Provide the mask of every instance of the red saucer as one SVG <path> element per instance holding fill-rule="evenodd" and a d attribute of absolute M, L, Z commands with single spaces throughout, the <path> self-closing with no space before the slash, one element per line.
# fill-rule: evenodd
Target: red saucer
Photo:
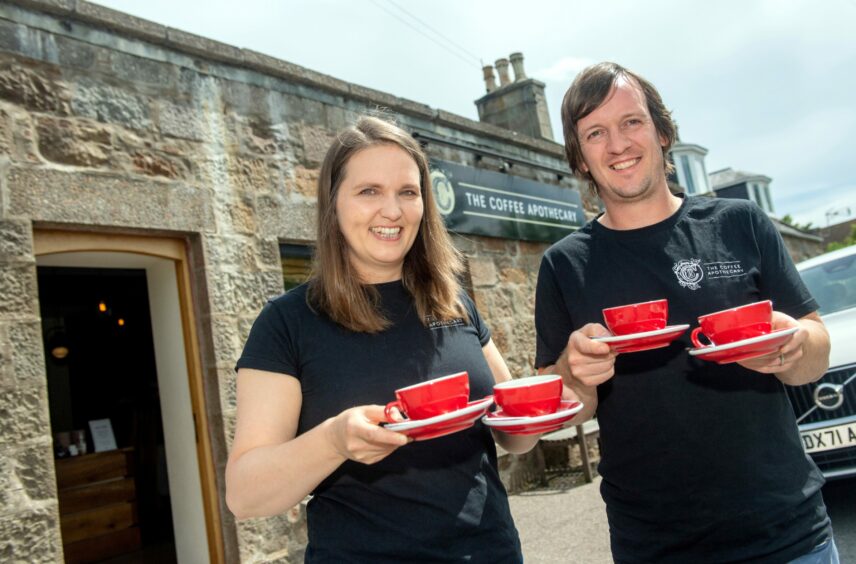
<path fill-rule="evenodd" d="M 688 351 L 690 355 L 703 360 L 726 364 L 763 356 L 774 352 L 796 332 L 799 328 L 793 327 L 772 332 L 768 334 L 723 345 L 698 348 L 693 348 Z"/>
<path fill-rule="evenodd" d="M 617 352 L 622 353 L 637 352 L 659 348 L 667 346 L 690 327 L 684 323 L 683 325 L 668 326 L 663 329 L 626 335 L 597 337 L 592 338 L 592 340 L 603 342 L 610 344 L 611 348 Z"/>
<path fill-rule="evenodd" d="M 577 401 L 566 400 L 561 402 L 560 407 L 555 413 L 530 417 L 512 417 L 504 415 L 501 410 L 485 415 L 482 419 L 484 424 L 495 429 L 509 434 L 520 435 L 527 435 L 545 433 L 560 429 L 566 422 L 570 420 L 583 408 L 583 404 Z"/>
<path fill-rule="evenodd" d="M 493 396 L 470 402 L 465 408 L 437 416 L 421 420 L 407 420 L 399 422 L 383 424 L 385 428 L 404 434 L 418 441 L 440 437 L 461 431 L 470 427 L 487 412 L 493 403 Z"/>

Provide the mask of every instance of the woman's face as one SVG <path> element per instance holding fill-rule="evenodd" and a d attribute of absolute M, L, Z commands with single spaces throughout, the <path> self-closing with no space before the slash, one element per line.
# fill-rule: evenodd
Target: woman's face
<path fill-rule="evenodd" d="M 404 260 L 417 236 L 423 214 L 423 202 L 420 185 L 420 174 L 417 164 L 407 152 L 396 145 L 384 144 L 363 149 L 352 156 L 345 165 L 344 177 L 339 187 L 335 203 L 339 226 L 348 245 L 348 258 L 363 282 L 373 284 L 401 279 Z"/>

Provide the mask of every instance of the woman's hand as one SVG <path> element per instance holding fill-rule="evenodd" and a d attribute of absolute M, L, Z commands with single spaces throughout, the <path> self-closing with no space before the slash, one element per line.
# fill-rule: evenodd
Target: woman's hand
<path fill-rule="evenodd" d="M 354 407 L 344 411 L 332 419 L 328 428 L 328 439 L 338 454 L 347 459 L 367 464 L 373 464 L 382 460 L 398 448 L 410 442 L 409 438 L 402 434 L 385 429 L 377 424 L 385 421 L 384 407 L 376 405 Z"/>

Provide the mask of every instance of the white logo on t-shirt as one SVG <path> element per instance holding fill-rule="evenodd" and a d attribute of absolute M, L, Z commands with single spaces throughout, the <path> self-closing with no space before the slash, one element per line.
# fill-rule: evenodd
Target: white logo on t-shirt
<path fill-rule="evenodd" d="M 439 329 L 443 328 L 461 326 L 465 325 L 464 319 L 460 318 L 455 318 L 447 320 L 437 320 L 434 316 L 428 315 L 426 318 L 426 324 L 428 328 L 433 329 Z"/>
<path fill-rule="evenodd" d="M 704 273 L 702 268 L 700 259 L 689 259 L 687 260 L 681 260 L 675 263 L 673 267 L 673 271 L 677 278 L 679 283 L 682 287 L 686 287 L 692 290 L 696 290 L 700 288 L 699 284 L 704 277 Z"/>
<path fill-rule="evenodd" d="M 708 279 L 725 278 L 731 278 L 745 275 L 745 272 L 740 261 L 722 261 L 718 262 L 714 262 L 704 263 L 704 267 L 706 271 L 706 275 Z"/>

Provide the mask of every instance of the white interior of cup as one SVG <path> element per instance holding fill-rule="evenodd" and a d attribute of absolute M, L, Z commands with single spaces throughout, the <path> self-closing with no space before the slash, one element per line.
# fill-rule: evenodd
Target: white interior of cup
<path fill-rule="evenodd" d="M 494 385 L 494 389 L 503 389 L 541 384 L 557 380 L 561 380 L 561 376 L 557 375 L 540 375 L 536 376 L 533 376 L 521 378 L 504 382 Z"/>
<path fill-rule="evenodd" d="M 465 371 L 445 376 L 427 381 L 414 384 L 403 388 L 400 388 L 396 391 L 404 391 L 416 388 L 434 384 L 441 382 L 448 379 L 457 378 L 467 374 Z"/>

